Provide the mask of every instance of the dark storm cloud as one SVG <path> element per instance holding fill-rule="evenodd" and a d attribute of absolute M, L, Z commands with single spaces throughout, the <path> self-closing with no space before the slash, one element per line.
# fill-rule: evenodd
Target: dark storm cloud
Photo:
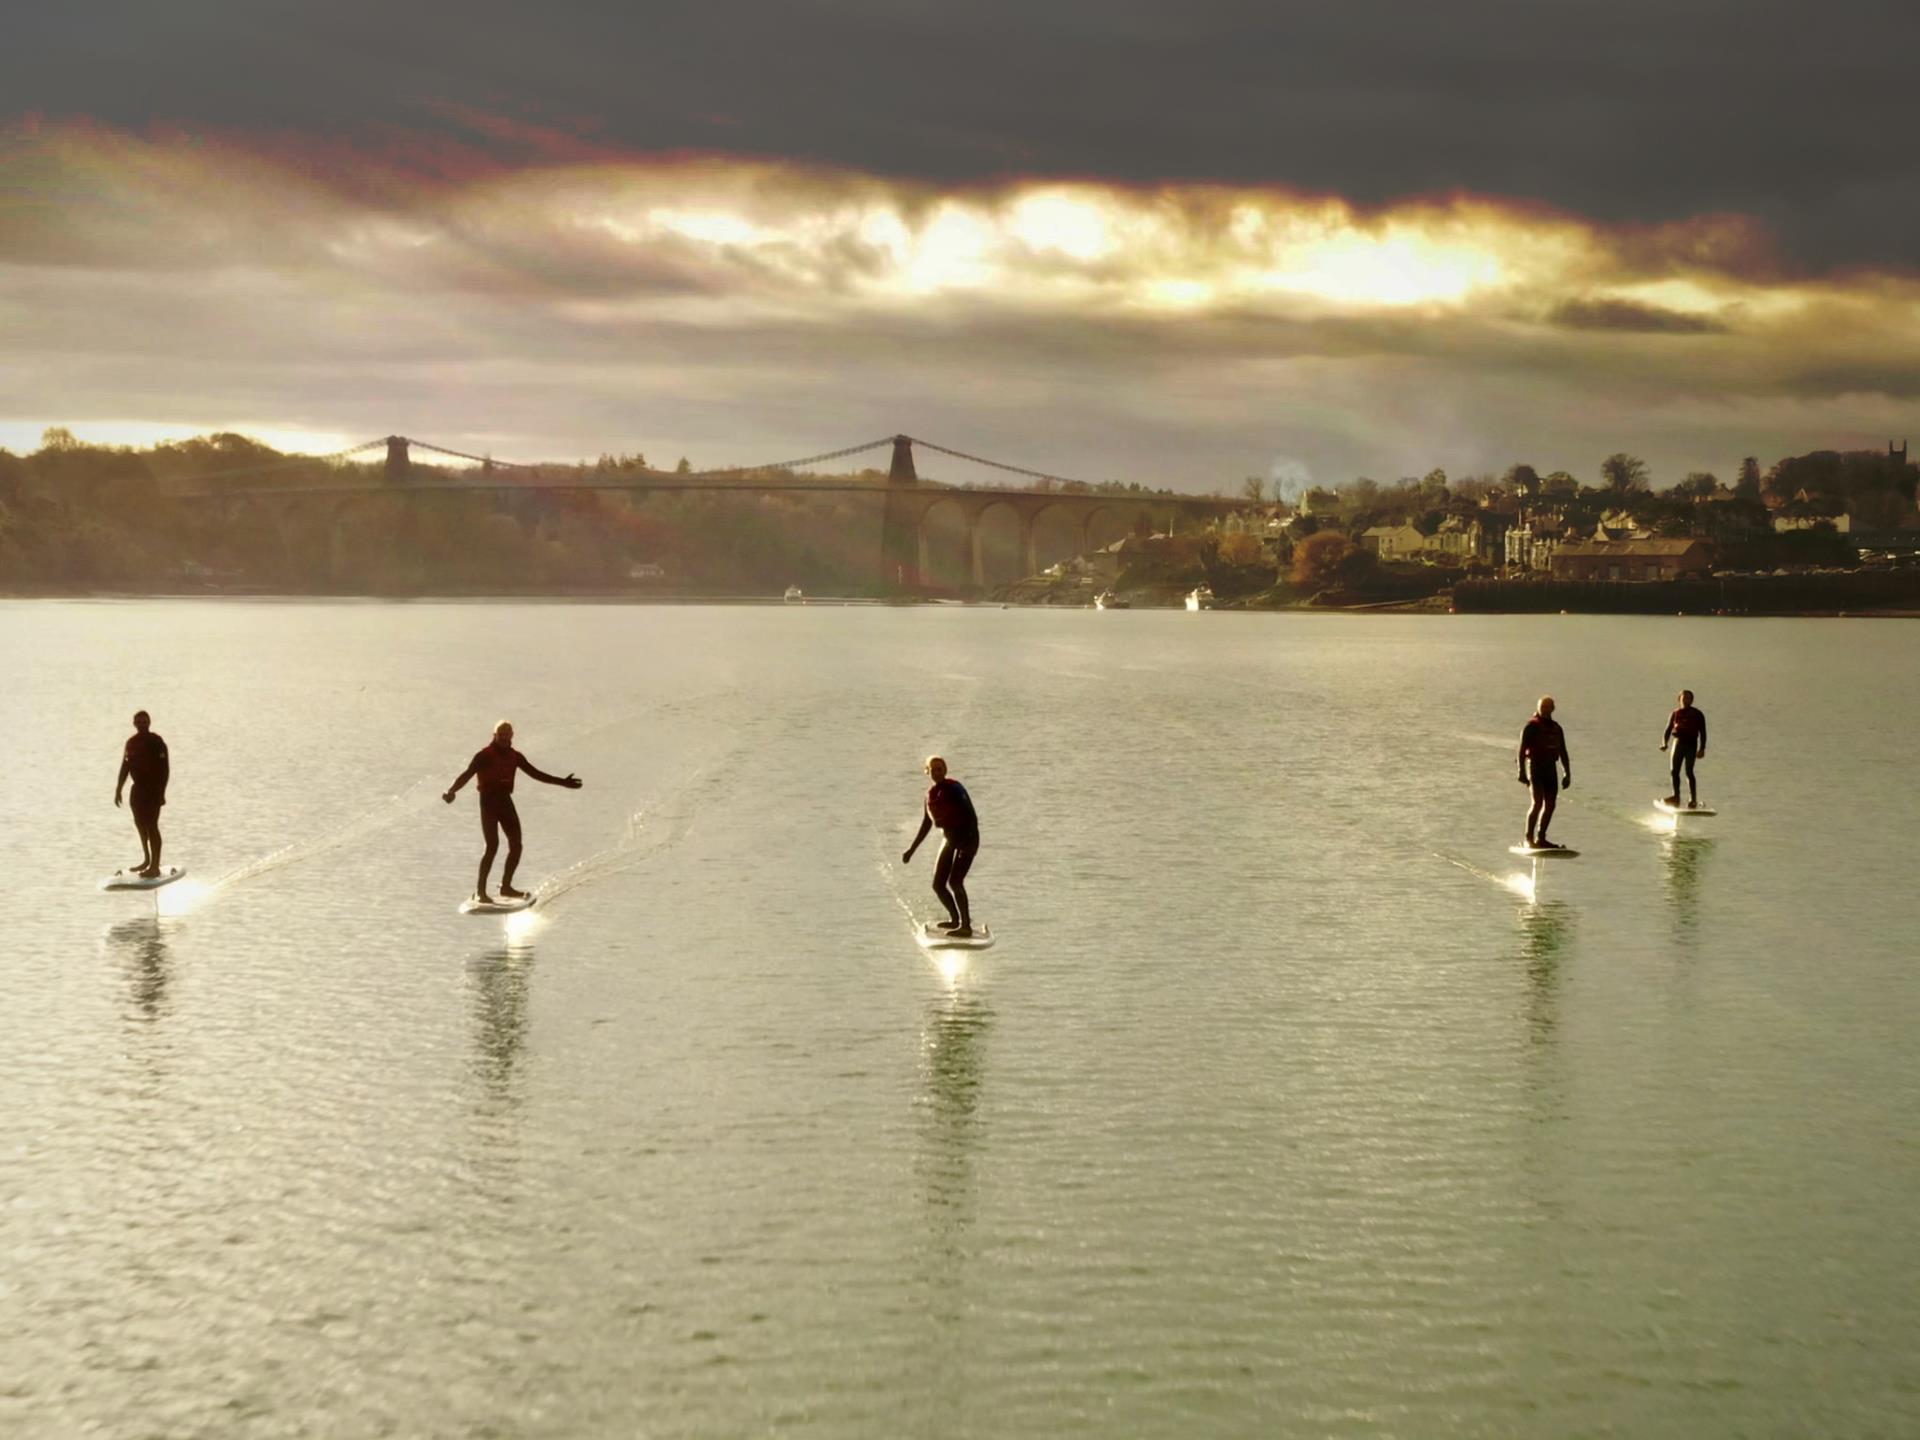
<path fill-rule="evenodd" d="M 413 136 L 417 159 L 550 159 L 574 137 L 620 150 L 728 150 L 950 182 L 1016 174 L 1086 175 L 1134 182 L 1205 179 L 1327 190 L 1365 204 L 1455 189 L 1539 201 L 1607 222 L 1657 222 L 1716 211 L 1754 217 L 1775 235 L 1790 267 L 1910 266 L 1920 254 L 1920 148 L 1914 141 L 1920 11 L 1911 1 L 1544 0 L 1322 0 L 1284 5 L 1271 0 L 974 0 L 671 0 L 650 4 L 332 0 L 113 0 L 16 8 L 0 58 L 0 103 L 7 111 L 325 137 Z M 437 152 L 421 135 L 474 138 L 462 110 L 513 116 L 530 127 Z"/>
<path fill-rule="evenodd" d="M 1650 334 L 1695 334 L 1722 333 L 1727 327 L 1712 318 L 1619 299 L 1570 300 L 1556 307 L 1549 316 L 1550 323 L 1572 329 L 1589 330 L 1614 330 Z"/>

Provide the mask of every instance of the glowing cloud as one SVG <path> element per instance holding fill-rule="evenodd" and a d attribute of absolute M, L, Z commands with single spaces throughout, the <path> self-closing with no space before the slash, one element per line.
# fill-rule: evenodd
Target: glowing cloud
<path fill-rule="evenodd" d="M 1760 416 L 1784 449 L 1869 439 L 1920 394 L 1920 282 L 1901 274 L 1782 275 L 1752 220 L 1713 214 L 1662 226 L 1609 226 L 1515 202 L 1461 195 L 1367 209 L 1330 195 L 1220 185 L 1133 186 L 1051 179 L 951 187 L 728 157 L 626 157 L 563 147 L 518 169 L 469 155 L 419 162 L 52 125 L 0 133 L 0 312 L 9 340 L 0 441 L 24 449 L 47 422 L 130 442 L 191 428 L 196 417 L 254 417 L 243 429 L 327 448 L 399 425 L 500 453 L 551 454 L 669 444 L 719 463 L 796 452 L 967 403 L 973 414 L 1097 407 L 1132 435 L 1163 434 L 1165 456 L 1192 455 L 1200 432 L 1235 436 L 1218 461 L 1232 484 L 1282 450 L 1315 475 L 1503 464 L 1544 437 L 1602 455 L 1639 444 L 1657 464 L 1720 465 Z M 770 411 L 768 445 L 752 443 L 741 415 Z M 684 425 L 663 437 L 635 396 Z M 1113 472 L 1139 454 L 1139 440 L 1113 446 Z"/>

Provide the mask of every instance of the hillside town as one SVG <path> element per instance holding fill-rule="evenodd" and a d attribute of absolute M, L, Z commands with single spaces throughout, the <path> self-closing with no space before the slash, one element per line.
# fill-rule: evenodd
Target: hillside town
<path fill-rule="evenodd" d="M 1656 490 L 1642 461 L 1621 452 L 1602 462 L 1600 484 L 1587 486 L 1566 472 L 1515 465 L 1500 476 L 1450 481 L 1442 470 L 1385 487 L 1365 478 L 1334 489 L 1310 487 L 1292 501 L 1268 500 L 1258 480 L 1247 481 L 1247 508 L 1194 536 L 1139 531 L 1011 590 L 1022 598 L 1069 599 L 1073 590 L 1140 591 L 1140 603 L 1173 603 L 1188 585 L 1205 585 L 1216 603 L 1434 604 L 1462 582 L 1478 586 L 1481 596 L 1516 586 L 1626 584 L 1920 569 L 1920 511 L 1914 502 L 1920 473 L 1899 441 L 1882 453 L 1821 451 L 1783 459 L 1764 471 L 1756 457 L 1743 459 L 1731 483 L 1703 471 Z"/>

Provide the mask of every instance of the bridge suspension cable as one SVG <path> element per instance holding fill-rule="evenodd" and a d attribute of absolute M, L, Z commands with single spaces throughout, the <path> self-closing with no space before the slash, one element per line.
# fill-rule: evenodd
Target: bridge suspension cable
<path fill-rule="evenodd" d="M 742 474 L 754 470 L 779 469 L 794 469 L 852 456 L 892 445 L 895 437 L 891 436 L 834 451 L 802 458 L 757 465 L 729 467 L 691 472 L 693 477 L 702 478 Z"/>
<path fill-rule="evenodd" d="M 889 437 L 806 457 L 750 465 L 732 466 L 689 472 L 689 478 L 710 478 L 744 474 L 752 471 L 778 469 L 794 469 L 863 453 L 891 445 L 894 437 Z M 408 446 L 416 449 L 503 469 L 536 470 L 541 466 L 471 454 L 406 436 Z"/>
<path fill-rule="evenodd" d="M 481 456 L 455 450 L 429 442 L 408 437 L 401 437 L 410 448 L 423 450 L 495 468 L 526 470 L 533 470 L 541 468 L 535 464 L 508 461 L 489 456 Z M 386 444 L 382 441 L 375 443 Z"/>
<path fill-rule="evenodd" d="M 1088 484 L 1092 483 L 996 461 L 963 452 L 912 436 L 906 436 L 908 440 L 914 445 L 959 459 L 1017 475 L 1064 484 Z"/>
<path fill-rule="evenodd" d="M 901 440 L 930 451 L 1006 473 L 1046 482 L 1095 488 L 1095 483 L 982 457 L 910 435 L 894 435 L 811 456 L 757 464 L 688 471 L 686 479 L 723 478 L 770 470 L 794 470 L 886 448 Z M 328 455 L 296 457 L 270 463 L 194 475 L 194 480 L 209 480 L 241 475 L 260 475 L 298 467 L 337 462 L 353 455 L 387 446 L 390 437 L 381 437 Z M 545 467 L 538 464 L 511 461 L 465 452 L 411 437 L 397 437 L 408 447 L 497 469 L 535 472 Z"/>

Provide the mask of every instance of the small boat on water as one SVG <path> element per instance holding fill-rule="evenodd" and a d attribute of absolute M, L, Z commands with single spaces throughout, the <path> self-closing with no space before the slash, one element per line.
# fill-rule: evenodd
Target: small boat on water
<path fill-rule="evenodd" d="M 784 590 L 783 599 L 784 603 L 795 604 L 805 603 L 804 595 L 799 586 L 791 585 Z"/>
<path fill-rule="evenodd" d="M 1189 611 L 1198 611 L 1212 608 L 1215 598 L 1214 593 L 1209 586 L 1202 584 L 1187 594 L 1184 607 Z"/>
<path fill-rule="evenodd" d="M 1125 609 L 1130 608 L 1130 602 L 1122 598 L 1109 589 L 1096 595 L 1094 601 L 1094 608 L 1101 610 Z"/>

